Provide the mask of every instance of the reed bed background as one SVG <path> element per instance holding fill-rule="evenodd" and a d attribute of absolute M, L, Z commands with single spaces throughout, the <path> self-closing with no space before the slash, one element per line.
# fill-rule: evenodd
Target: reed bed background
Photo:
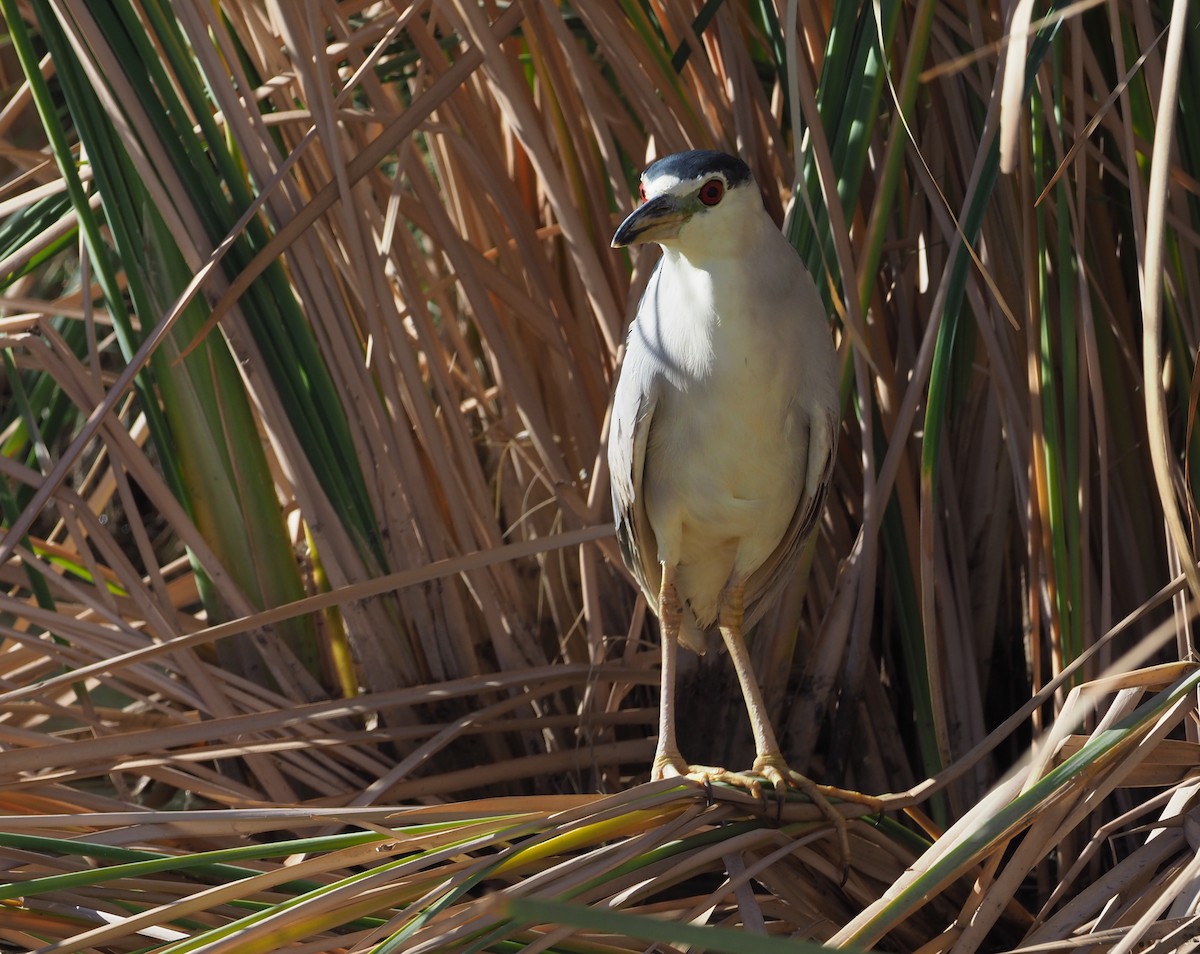
<path fill-rule="evenodd" d="M 0 53 L 0 586 L 0 949 L 18 951 L 459 951 L 808 950 L 804 942 L 899 951 L 1194 950 L 1198 928 L 1196 571 L 1196 357 L 1200 336 L 1200 13 L 1186 3 L 800 2 L 492 2 L 0 0 L 8 32 Z M 834 490 L 804 573 L 756 632 L 752 651 L 788 757 L 816 779 L 883 796 L 875 806 L 851 805 L 848 860 L 801 797 L 770 806 L 738 792 L 646 781 L 656 714 L 656 627 L 616 555 L 603 454 L 607 407 L 627 320 L 658 253 L 609 250 L 613 228 L 635 201 L 637 172 L 655 156 L 702 146 L 741 153 L 825 294 L 842 364 L 843 422 Z M 740 766 L 752 753 L 739 695 L 725 660 L 706 657 L 684 675 L 680 744 L 691 758 Z"/>

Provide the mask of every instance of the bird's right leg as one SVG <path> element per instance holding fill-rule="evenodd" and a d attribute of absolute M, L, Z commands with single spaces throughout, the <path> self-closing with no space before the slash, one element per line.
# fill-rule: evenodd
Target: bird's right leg
<path fill-rule="evenodd" d="M 675 719 L 675 684 L 678 643 L 683 610 L 676 583 L 676 565 L 663 562 L 662 567 L 662 578 L 659 597 L 659 613 L 662 660 L 660 697 L 659 738 L 651 772 L 651 780 L 689 775 L 690 768 L 680 754 L 676 740 Z"/>

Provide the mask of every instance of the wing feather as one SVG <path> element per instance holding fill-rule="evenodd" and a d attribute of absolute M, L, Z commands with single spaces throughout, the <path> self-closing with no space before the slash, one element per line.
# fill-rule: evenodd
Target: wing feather
<path fill-rule="evenodd" d="M 832 477 L 839 421 L 835 412 L 822 408 L 815 408 L 810 418 L 808 447 L 805 461 L 806 483 L 788 527 L 776 548 L 767 559 L 748 579 L 745 594 L 745 627 L 749 627 L 759 619 L 791 581 L 807 540 L 816 528 Z"/>
<path fill-rule="evenodd" d="M 608 449 L 613 510 L 618 541 L 624 561 L 645 593 L 651 607 L 657 608 L 661 577 L 657 542 L 645 509 L 642 487 L 647 446 L 658 398 L 661 379 L 637 331 L 637 318 L 630 326 L 622 369 L 614 397 Z M 657 267 L 648 284 L 642 303 L 653 294 L 659 275 Z"/>

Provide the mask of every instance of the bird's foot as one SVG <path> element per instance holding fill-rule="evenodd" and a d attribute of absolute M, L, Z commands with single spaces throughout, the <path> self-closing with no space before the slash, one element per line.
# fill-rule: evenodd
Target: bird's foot
<path fill-rule="evenodd" d="M 760 755 L 756 759 L 750 773 L 737 773 L 753 794 L 760 797 L 762 778 L 773 785 L 782 806 L 782 801 L 789 787 L 797 789 L 808 798 L 835 830 L 841 861 L 841 883 L 844 884 L 848 876 L 850 852 L 847 821 L 833 806 L 828 799 L 832 798 L 857 802 L 868 800 L 869 797 L 827 786 L 821 786 L 788 766 L 780 755 Z"/>
<path fill-rule="evenodd" d="M 879 797 L 831 786 L 819 785 L 800 773 L 793 770 L 778 756 L 758 756 L 751 771 L 766 778 L 779 791 L 791 786 L 809 797 L 814 803 L 821 799 L 849 802 L 866 806 L 877 812 L 884 811 L 884 801 Z"/>
<path fill-rule="evenodd" d="M 683 760 L 681 756 L 660 755 L 655 758 L 651 772 L 651 780 L 655 781 L 668 778 L 681 778 L 699 782 L 705 787 L 711 804 L 712 800 L 712 787 L 717 781 L 749 788 L 751 781 L 757 781 L 748 776 L 730 772 L 723 767 L 700 765 L 692 765 Z"/>
<path fill-rule="evenodd" d="M 668 778 L 686 778 L 710 784 L 716 781 L 728 781 L 729 772 L 723 768 L 710 766 L 690 765 L 678 755 L 657 755 L 651 769 L 651 780 L 655 781 Z"/>
<path fill-rule="evenodd" d="M 821 813 L 836 832 L 841 864 L 841 883 L 845 883 L 848 874 L 850 850 L 846 818 L 834 808 L 829 799 L 865 805 L 878 812 L 883 810 L 883 800 L 859 792 L 821 785 L 789 767 L 781 756 L 758 756 L 749 772 L 734 772 L 721 767 L 689 764 L 678 755 L 661 755 L 655 758 L 651 774 L 651 780 L 678 777 L 700 781 L 709 790 L 714 783 L 723 783 L 748 790 L 754 797 L 767 800 L 763 790 L 764 780 L 772 786 L 781 807 L 788 788 L 793 788 L 804 794 Z"/>

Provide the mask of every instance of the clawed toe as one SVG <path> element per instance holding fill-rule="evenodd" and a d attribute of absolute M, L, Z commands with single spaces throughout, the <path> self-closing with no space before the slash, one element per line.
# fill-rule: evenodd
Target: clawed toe
<path fill-rule="evenodd" d="M 849 870 L 849 838 L 846 818 L 830 803 L 830 798 L 879 808 L 879 800 L 859 793 L 815 784 L 812 780 L 792 769 L 779 756 L 759 756 L 748 772 L 735 772 L 714 766 L 690 765 L 677 758 L 656 759 L 652 775 L 656 779 L 677 777 L 689 779 L 703 783 L 709 804 L 713 802 L 713 784 L 722 783 L 746 790 L 756 798 L 762 799 L 765 813 L 768 797 L 763 784 L 770 784 L 776 799 L 776 818 L 780 820 L 788 789 L 794 789 L 805 795 L 835 831 L 841 863 L 841 883 L 845 883 Z"/>
<path fill-rule="evenodd" d="M 838 834 L 838 848 L 841 859 L 841 883 L 845 883 L 850 867 L 850 834 L 846 825 L 846 819 L 829 801 L 824 791 L 830 792 L 835 798 L 842 796 L 837 787 L 824 790 L 808 777 L 797 772 L 778 756 L 757 756 L 749 773 L 728 773 L 720 780 L 749 789 L 756 796 L 762 796 L 762 781 L 766 780 L 773 786 L 777 799 L 776 818 L 781 817 L 788 788 L 794 788 L 807 796 Z"/>
<path fill-rule="evenodd" d="M 659 780 L 669 778 L 681 778 L 700 782 L 705 789 L 706 803 L 710 806 L 715 803 L 713 783 L 717 781 L 726 781 L 730 774 L 724 768 L 698 765 L 689 765 L 680 758 L 662 757 L 656 759 L 651 771 L 651 780 Z"/>

